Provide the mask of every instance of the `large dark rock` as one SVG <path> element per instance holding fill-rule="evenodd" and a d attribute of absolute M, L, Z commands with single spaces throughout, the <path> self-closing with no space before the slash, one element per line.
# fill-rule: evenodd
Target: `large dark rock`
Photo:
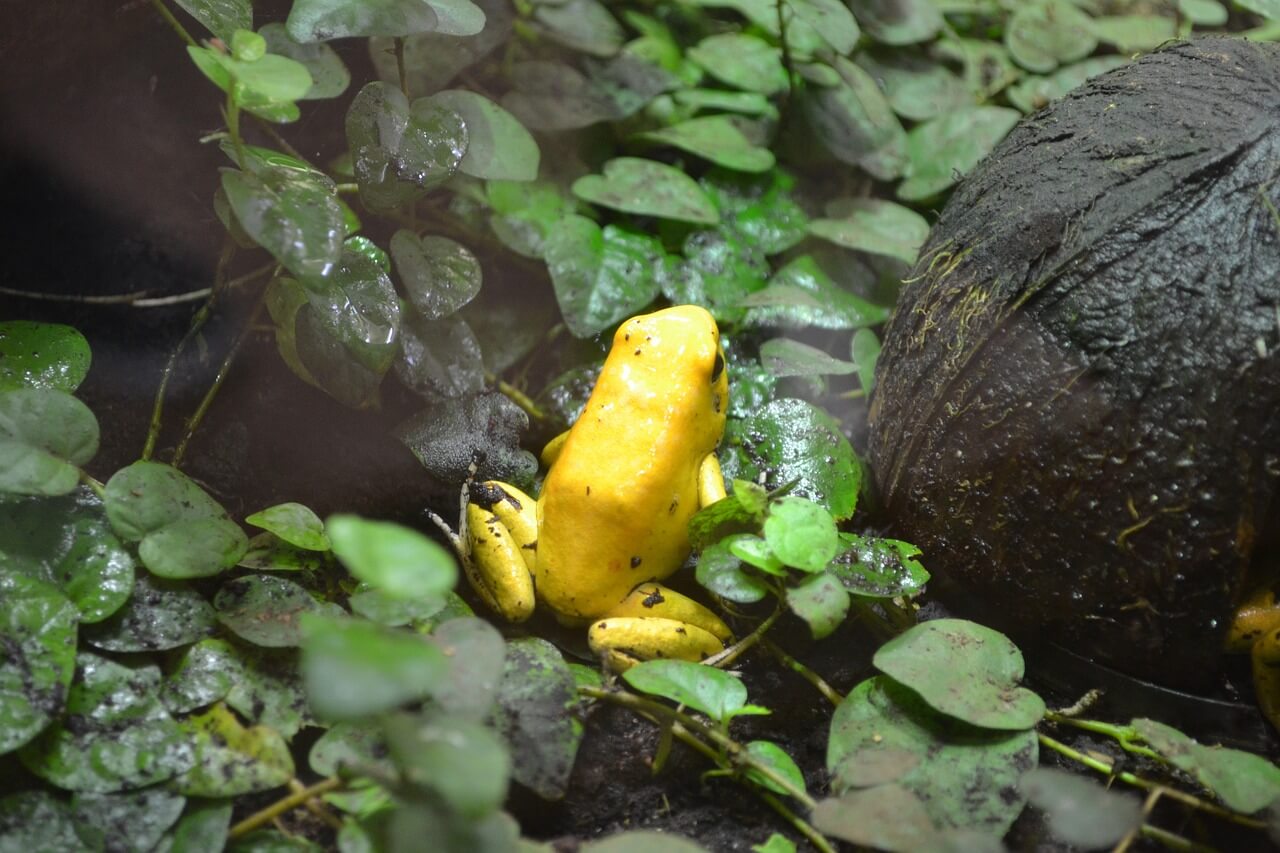
<path fill-rule="evenodd" d="M 959 186 L 930 237 L 887 329 L 871 413 L 870 459 L 897 534 L 923 547 L 929 568 L 968 593 L 968 607 L 1016 632 L 1052 638 L 1118 667 L 1172 684 L 1190 684 L 1211 670 L 1271 506 L 1280 469 L 1280 165 L 1280 46 L 1210 38 L 1171 46 L 1099 78 L 1025 121 Z"/>

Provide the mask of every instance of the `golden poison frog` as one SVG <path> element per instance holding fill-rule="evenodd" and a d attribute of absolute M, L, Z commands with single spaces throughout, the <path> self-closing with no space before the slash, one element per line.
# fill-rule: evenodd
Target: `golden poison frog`
<path fill-rule="evenodd" d="M 612 347 L 583 412 L 569 431 L 548 442 L 541 459 L 549 469 L 537 501 L 504 482 L 489 481 L 475 488 L 466 510 L 467 574 L 482 600 L 511 622 L 525 620 L 539 603 L 567 624 L 589 624 L 588 643 L 611 669 L 622 670 L 641 660 L 666 657 L 698 661 L 722 649 L 731 634 L 724 622 L 702 605 L 657 583 L 679 569 L 691 550 L 686 527 L 695 511 L 725 496 L 724 483 L 714 451 L 722 435 L 728 401 L 727 375 L 716 322 L 706 310 L 696 306 L 678 306 L 626 320 L 615 334 Z"/>

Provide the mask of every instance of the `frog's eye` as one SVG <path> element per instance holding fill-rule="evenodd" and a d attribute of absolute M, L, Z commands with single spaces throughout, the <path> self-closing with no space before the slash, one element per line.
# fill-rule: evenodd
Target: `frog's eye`
<path fill-rule="evenodd" d="M 725 367 L 724 356 L 719 352 L 717 352 L 714 363 L 710 382 L 715 383 L 719 378 L 723 372 Z"/>

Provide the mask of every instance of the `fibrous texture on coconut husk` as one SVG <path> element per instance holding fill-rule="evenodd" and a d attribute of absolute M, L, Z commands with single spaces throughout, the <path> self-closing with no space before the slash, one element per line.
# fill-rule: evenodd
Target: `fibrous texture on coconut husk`
<path fill-rule="evenodd" d="M 1280 47 L 1231 38 L 1175 44 L 1098 78 L 1024 121 L 963 182 L 950 199 L 901 295 L 885 336 L 871 411 L 870 459 L 896 532 L 923 548 L 929 568 L 964 590 L 970 606 L 1015 632 L 1045 636 L 1121 668 L 1172 684 L 1187 684 L 1211 669 L 1271 508 L 1280 458 Z"/>

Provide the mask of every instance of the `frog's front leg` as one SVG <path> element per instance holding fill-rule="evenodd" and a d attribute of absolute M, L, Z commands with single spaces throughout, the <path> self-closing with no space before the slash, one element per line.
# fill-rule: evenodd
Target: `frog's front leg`
<path fill-rule="evenodd" d="M 466 511 L 467 534 L 471 556 L 464 562 L 468 579 L 484 602 L 510 622 L 520 622 L 529 618 L 535 609 L 535 591 L 533 573 L 536 563 L 537 525 L 535 501 L 516 487 L 496 481 L 489 481 L 473 487 Z"/>
<path fill-rule="evenodd" d="M 1229 633 L 1228 650 L 1241 652 L 1248 651 L 1251 655 L 1255 692 L 1259 708 L 1275 728 L 1280 729 L 1280 604 L 1276 603 L 1274 591 L 1267 589 L 1246 601 L 1237 611 Z"/>

